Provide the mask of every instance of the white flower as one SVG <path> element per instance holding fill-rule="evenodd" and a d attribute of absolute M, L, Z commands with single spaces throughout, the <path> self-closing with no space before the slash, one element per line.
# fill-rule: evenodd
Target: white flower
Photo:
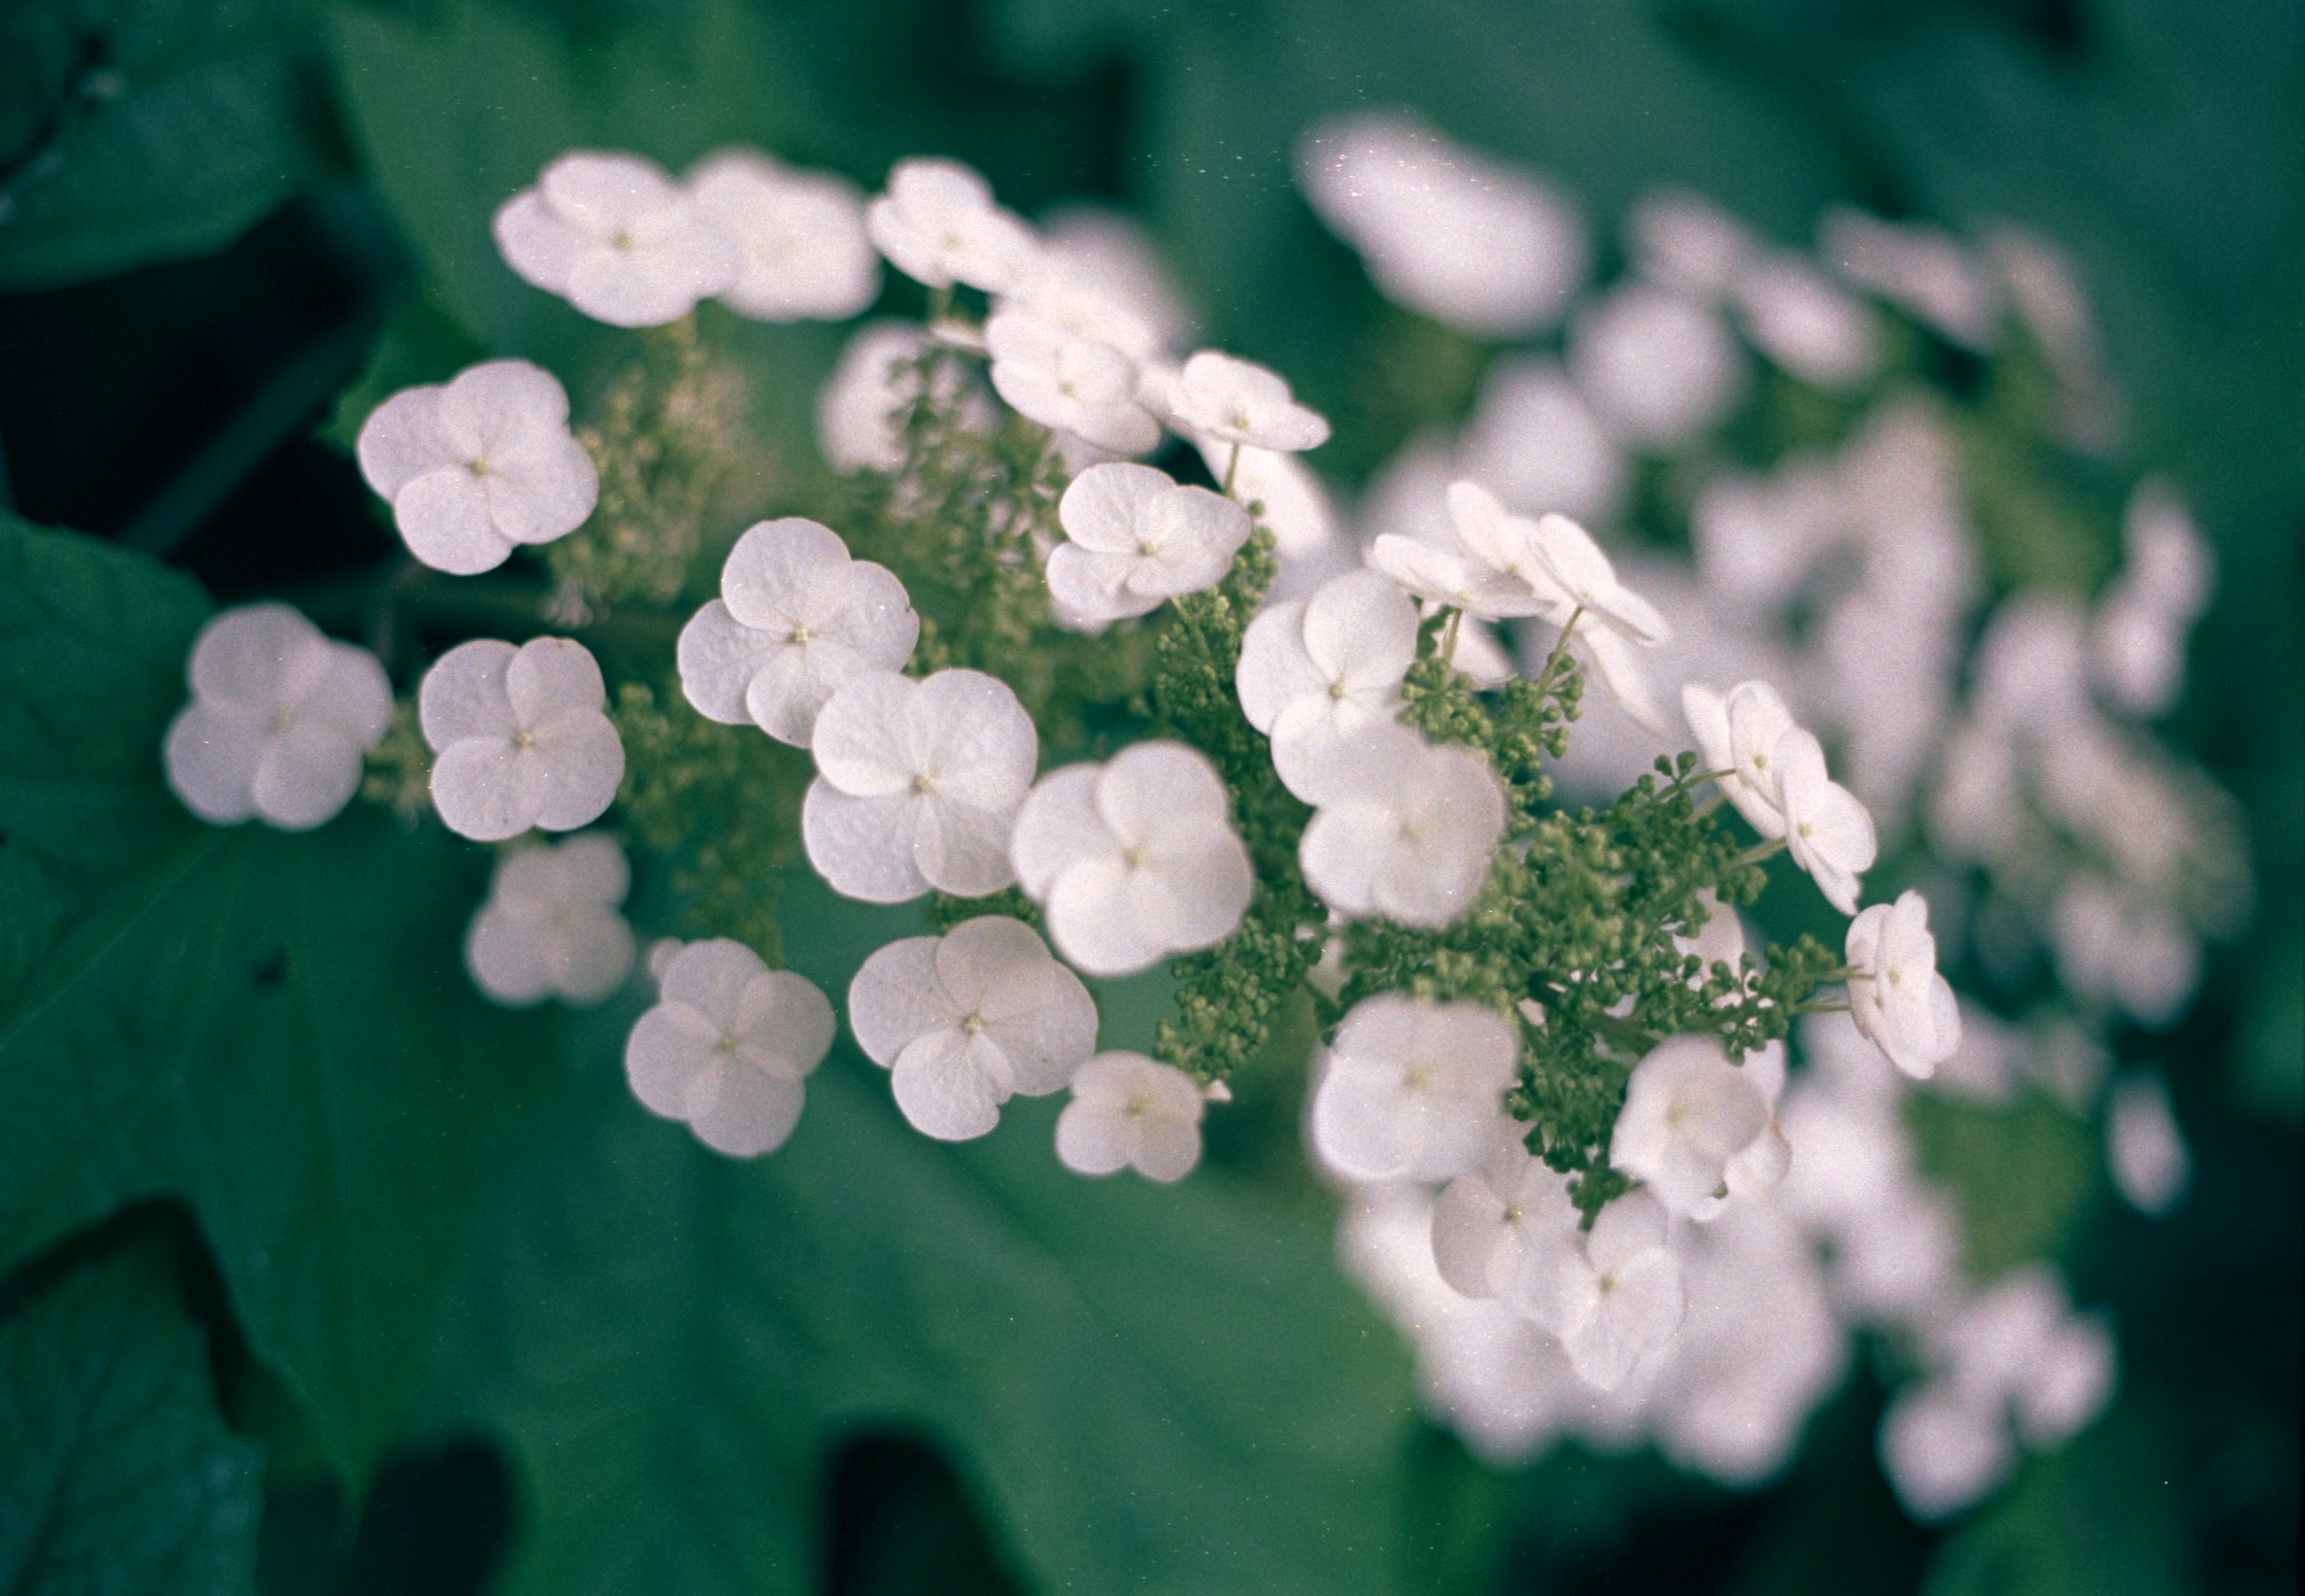
<path fill-rule="evenodd" d="M 682 184 L 699 211 L 736 242 L 742 256 L 737 276 L 718 297 L 740 316 L 767 322 L 844 321 L 863 313 L 877 297 L 880 286 L 878 258 L 864 233 L 862 190 L 846 179 L 830 173 L 796 170 L 757 151 L 738 148 L 719 151 L 690 168 Z"/>
<path fill-rule="evenodd" d="M 899 427 L 904 408 L 911 396 L 911 387 L 899 379 L 899 372 L 928 350 L 930 339 L 917 323 L 877 320 L 861 326 L 848 340 L 834 368 L 819 391 L 816 406 L 817 440 L 824 458 L 833 470 L 844 474 L 866 469 L 892 473 L 903 465 L 907 448 Z M 945 391 L 938 399 L 950 402 L 959 395 Z"/>
<path fill-rule="evenodd" d="M 1068 960 L 1093 975 L 1121 975 L 1150 968 L 1166 956 L 1212 946 L 1234 931 L 1253 893 L 1254 877 L 1246 850 L 1227 821 L 1228 794 L 1206 757 L 1179 742 L 1154 741 L 1133 745 L 1103 764 L 1071 764 L 1043 777 L 1017 814 L 1012 844 L 1016 878 L 1028 896 L 1045 906 L 1049 937 Z"/>
<path fill-rule="evenodd" d="M 849 1020 L 860 1044 L 874 1062 L 892 1070 L 893 1095 L 907 1120 L 926 1135 L 951 1141 L 980 1137 L 997 1126 L 1000 1104 L 1013 1095 L 1042 1096 L 1060 1089 L 1095 1049 L 1099 1013 L 1079 978 L 1055 960 L 1033 930 L 1010 917 L 983 916 L 965 921 L 944 936 L 912 937 L 886 945 L 864 961 L 848 990 Z"/>
<path fill-rule="evenodd" d="M 771 971 L 753 950 L 727 938 L 714 938 L 690 944 L 669 961 L 663 972 L 660 1002 L 640 1016 L 627 1040 L 625 1057 L 628 1081 L 639 1102 L 660 1116 L 685 1121 L 706 1145 L 729 1157 L 753 1157 L 775 1149 L 789 1138 L 802 1110 L 805 1078 L 822 1062 L 834 1036 L 831 1005 L 814 985 L 791 971 Z"/>
<path fill-rule="evenodd" d="M 1636 1191 L 1610 1204 L 1595 1220 L 1585 1239 L 1581 1269 L 1564 1269 L 1556 1276 L 1559 1294 L 1552 1302 L 1536 1304 L 1538 1321 L 1560 1338 L 1578 1375 L 1603 1391 L 1615 1390 L 1663 1351 L 1679 1326 L 1686 1306 L 1681 1268 L 1668 1241 L 1669 1219 L 1664 1205 L 1646 1191 Z"/>
<path fill-rule="evenodd" d="M 450 829 L 476 841 L 502 841 L 532 828 L 567 832 L 592 823 L 613 802 L 626 766 L 620 738 L 604 712 L 605 688 L 598 664 L 582 645 L 563 638 L 540 637 L 518 648 L 496 639 L 468 641 L 441 657 L 426 673 L 419 692 L 420 728 L 436 757 L 429 785 L 435 806 Z"/>
<path fill-rule="evenodd" d="M 986 348 L 991 357 L 990 380 L 1000 396 L 1021 414 L 1051 428 L 1074 434 L 1099 449 L 1121 455 L 1137 455 L 1152 450 L 1160 441 L 1161 425 L 1137 400 L 1138 369 L 1133 358 L 1106 343 L 1079 336 L 1027 308 L 1002 308 L 985 325 Z"/>
<path fill-rule="evenodd" d="M 1286 381 L 1266 367 L 1214 351 L 1202 351 L 1189 357 L 1170 389 L 1169 400 L 1178 424 L 1199 439 L 1293 454 L 1317 447 L 1329 438 L 1330 426 L 1322 417 L 1295 401 Z"/>
<path fill-rule="evenodd" d="M 1196 446 L 1213 478 L 1220 481 L 1230 472 L 1233 498 L 1242 505 L 1256 507 L 1256 521 L 1273 534 L 1275 551 L 1283 561 L 1306 560 L 1338 549 L 1340 526 L 1337 509 L 1319 476 L 1294 455 L 1242 447 L 1237 453 L 1227 444 L 1196 440 Z"/>
<path fill-rule="evenodd" d="M 1235 681 L 1245 718 L 1271 738 L 1275 770 L 1292 792 L 1308 800 L 1340 743 L 1371 725 L 1393 720 L 1402 702 L 1401 684 L 1415 656 L 1418 620 L 1411 601 L 1384 575 L 1367 570 L 1344 573 L 1323 585 L 1310 600 L 1276 602 L 1254 619 L 1243 636 Z"/>
<path fill-rule="evenodd" d="M 1892 904 L 1876 904 L 1858 913 L 1848 927 L 1845 954 L 1851 970 L 1847 983 L 1851 1020 L 1893 1065 L 1914 1078 L 1928 1078 L 1959 1046 L 1962 1023 L 1952 989 L 1936 968 L 1936 944 L 1928 926 L 1928 904 L 1917 891 L 1908 890 Z"/>
<path fill-rule="evenodd" d="M 1478 1165 L 1450 1182 L 1434 1205 L 1431 1229 L 1434 1257 L 1441 1275 L 1454 1289 L 1466 1297 L 1543 1302 L 1558 1296 L 1550 1278 L 1578 1249 L 1579 1217 L 1569 1193 L 1566 1177 L 1527 1152 L 1516 1127 L 1501 1136 Z"/>
<path fill-rule="evenodd" d="M 1909 1515 L 1925 1524 L 1948 1518 L 1992 1491 L 2013 1469 L 2017 1454 L 2002 1414 L 1969 1402 L 1949 1385 L 1931 1381 L 1903 1391 L 1883 1413 L 1878 1442 L 1882 1469 Z"/>
<path fill-rule="evenodd" d="M 1126 462 L 1092 464 L 1071 481 L 1059 502 L 1059 520 L 1068 539 L 1050 551 L 1046 574 L 1053 596 L 1068 611 L 1086 621 L 1100 623 L 1144 615 L 1169 598 L 1212 588 L 1223 579 L 1251 531 L 1248 515 L 1237 503 L 1206 489 L 1178 484 L 1157 468 Z"/>
<path fill-rule="evenodd" d="M 1073 1072 L 1070 1099 L 1056 1124 L 1056 1148 L 1061 1162 L 1079 1174 L 1105 1175 L 1129 1166 L 1154 1181 L 1172 1182 L 1185 1176 L 1199 1161 L 1203 1100 L 1201 1090 L 1185 1072 L 1135 1052 L 1116 1050 L 1098 1054 Z"/>
<path fill-rule="evenodd" d="M 723 568 L 720 597 L 705 604 L 680 633 L 676 655 L 685 696 L 702 715 L 726 725 L 750 721 L 780 741 L 806 748 L 820 709 L 838 688 L 864 674 L 897 670 L 908 660 L 918 636 L 919 621 L 898 579 L 878 563 L 854 560 L 841 538 L 815 521 L 788 518 L 754 525 L 738 539 Z"/>
<path fill-rule="evenodd" d="M 595 466 L 568 427 L 569 400 L 557 377 L 522 359 L 500 359 L 470 366 L 446 385 L 420 386 L 398 391 L 369 414 L 356 442 L 357 462 L 369 487 L 392 505 L 395 524 L 413 556 L 426 565 L 457 575 L 478 574 L 501 564 L 518 545 L 548 543 L 579 527 L 593 513 L 599 486 Z"/>
<path fill-rule="evenodd" d="M 322 825 L 340 811 L 359 787 L 365 751 L 380 741 L 391 716 L 391 687 L 374 654 L 328 639 L 299 612 L 281 602 L 259 602 L 219 612 L 202 627 L 187 659 L 186 675 L 192 697 L 173 718 L 163 742 L 167 784 L 189 810 L 211 824 L 231 825 L 255 817 L 282 831 L 305 831 Z"/>
<path fill-rule="evenodd" d="M 1507 506 L 1525 515 L 1557 511 L 1586 523 L 1609 522 L 1621 497 L 1626 474 L 1623 459 L 1585 401 L 1556 362 L 1528 356 L 1507 356 L 1491 364 L 1459 440 L 1457 458 L 1462 472 L 1493 491 Z"/>
<path fill-rule="evenodd" d="M 618 911 L 629 886 L 629 870 L 622 848 L 608 835 L 588 832 L 559 844 L 522 849 L 500 860 L 493 873 L 490 896 L 471 923 L 464 949 L 466 967 L 477 987 L 495 1002 L 523 1007 L 552 996 L 577 1005 L 598 1002 L 622 985 L 633 966 L 637 947 L 629 925 Z"/>
<path fill-rule="evenodd" d="M 1162 349 L 1161 335 L 1153 323 L 1114 292 L 1110 276 L 1080 260 L 1064 258 L 1052 245 L 1015 289 L 1003 296 L 995 314 L 1020 313 L 1068 338 L 1106 346 L 1134 363 L 1153 358 Z M 1117 286 L 1124 294 L 1133 285 L 1123 283 Z M 1157 261 L 1143 262 L 1157 271 Z"/>
<path fill-rule="evenodd" d="M 864 222 L 871 241 L 898 269 L 932 289 L 948 289 L 957 282 L 990 292 L 1004 292 L 1016 286 L 1035 263 L 1040 246 L 1029 225 L 995 202 L 989 186 L 980 174 L 960 162 L 937 158 L 910 158 L 898 162 L 890 174 L 887 191 L 868 202 Z"/>
<path fill-rule="evenodd" d="M 635 154 L 577 151 L 562 154 L 544 169 L 535 187 L 519 191 L 495 213 L 492 231 L 508 265 L 529 284 L 565 298 L 581 313 L 615 326 L 635 327 L 669 323 L 689 314 L 699 300 L 726 292 L 737 280 L 743 257 L 736 241 L 712 220 L 657 165 Z"/>
<path fill-rule="evenodd" d="M 954 668 L 918 681 L 887 672 L 859 677 L 838 690 L 818 714 L 811 744 L 820 774 L 807 791 L 802 809 L 803 839 L 812 866 L 842 895 L 870 901 L 898 902 L 934 889 L 968 898 L 996 892 L 1013 879 L 1008 853 L 1009 832 L 1038 759 L 1037 736 L 1030 718 L 1008 685 L 981 672 Z"/>
<path fill-rule="evenodd" d="M 1315 126 L 1300 140 L 1295 160 L 1299 185 L 1329 228 L 1360 253 L 1376 286 L 1395 302 L 1483 340 L 1518 338 L 1553 323 L 1582 274 L 1587 245 L 1575 205 L 1539 178 L 1450 141 L 1414 117 L 1388 111 L 1359 114 Z"/>
<path fill-rule="evenodd" d="M 1710 1036 L 1682 1036 L 1669 1038 L 1648 1053 L 1633 1072 L 1610 1143 L 1610 1160 L 1614 1167 L 1644 1182 L 1673 1216 L 1717 1214 L 1731 1162 L 1771 1132 L 1771 1105 L 1750 1066 L 1732 1065 L 1717 1040 Z"/>
<path fill-rule="evenodd" d="M 1540 607 L 1532 612 L 1563 628 L 1588 619 L 1632 643 L 1651 645 L 1670 639 L 1671 628 L 1652 605 L 1618 582 L 1612 563 L 1585 530 L 1564 515 L 1551 512 L 1536 520 L 1509 515 L 1490 492 L 1473 482 L 1457 482 L 1446 491 L 1451 525 L 1460 542 L 1475 559 L 1523 585 Z"/>
<path fill-rule="evenodd" d="M 1311 1133 L 1324 1160 L 1356 1180 L 1379 1180 L 1403 1176 L 1421 1181 L 1452 1180 L 1477 1164 L 1506 1126 L 1501 1100 L 1512 1078 L 1520 1048 L 1514 1022 L 1478 1003 L 1439 1002 L 1388 992 L 1359 1002 L 1341 1021 L 1312 1104 Z"/>
<path fill-rule="evenodd" d="M 1576 317 L 1567 361 L 1574 381 L 1603 422 L 1629 444 L 1664 451 L 1684 443 L 1722 420 L 1742 395 L 1745 366 L 1733 336 L 1718 316 L 1658 287 L 1633 281 L 1616 289 Z"/>
<path fill-rule="evenodd" d="M 1753 262 L 1738 275 L 1730 290 L 1750 340 L 1781 367 L 1802 380 L 1821 388 L 1846 391 L 1862 383 L 1874 371 L 1879 356 L 1879 337 L 1871 312 L 1796 255 L 1774 255 Z"/>
<path fill-rule="evenodd" d="M 1300 859 L 1307 884 L 1333 908 L 1348 915 L 1383 915 L 1408 925 L 1437 928 L 1450 924 L 1472 907 L 1504 829 L 1504 794 L 1481 755 L 1461 747 L 1429 744 L 1396 722 L 1371 726 L 1343 744 L 1311 782 L 1317 811 L 1301 839 Z"/>
<path fill-rule="evenodd" d="M 1774 758 L 1777 742 L 1796 726 L 1782 699 L 1768 683 L 1756 680 L 1742 683 L 1725 697 L 1695 682 L 1682 689 L 1682 704 L 1689 728 L 1723 795 L 1764 837 L 1781 837 L 1785 831 Z"/>
<path fill-rule="evenodd" d="M 1778 781 L 1778 796 L 1784 818 L 1786 846 L 1794 861 L 1813 877 L 1825 899 L 1844 914 L 1855 914 L 1861 873 L 1872 866 L 1879 849 L 1871 814 L 1855 797 L 1829 779 L 1821 747 L 1813 733 L 1797 727 L 1780 737 L 1771 756 Z"/>
<path fill-rule="evenodd" d="M 2141 1213 L 2157 1218 L 2173 1210 L 2186 1194 L 2191 1172 L 2190 1154 L 2172 1108 L 2167 1089 L 2159 1074 L 2148 1068 L 2124 1075 L 2110 1095 L 2106 1119 L 2108 1167 L 2121 1197 Z"/>
<path fill-rule="evenodd" d="M 1390 532 L 1377 535 L 1366 550 L 1366 562 L 1414 597 L 1454 608 L 1484 621 L 1523 618 L 1542 613 L 1548 600 L 1536 594 L 1526 582 L 1470 555 L 1408 536 Z"/>
<path fill-rule="evenodd" d="M 1637 269 L 1646 280 L 1699 304 L 1717 304 L 1726 296 L 1739 274 L 1756 255 L 1758 247 L 1751 233 L 1734 217 L 1701 195 L 1687 189 L 1666 188 L 1650 192 L 1636 203 L 1626 220 L 1627 244 Z"/>
<path fill-rule="evenodd" d="M 1828 210 L 1819 221 L 1819 253 L 1847 279 L 1904 308 L 1951 341 L 1973 351 L 1987 352 L 1997 341 L 2004 309 L 2002 290 L 1985 266 L 1948 232 L 1923 222 L 1888 222 L 1847 206 Z"/>

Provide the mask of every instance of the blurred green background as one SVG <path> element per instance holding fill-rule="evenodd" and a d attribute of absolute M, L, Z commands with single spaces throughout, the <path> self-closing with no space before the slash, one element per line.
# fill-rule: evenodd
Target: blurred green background
<path fill-rule="evenodd" d="M 2110 1416 L 1947 1530 L 1909 1524 L 1872 1459 L 1882 1387 L 1863 1357 L 1781 1481 L 1748 1494 L 1572 1450 L 1501 1474 L 1412 1419 L 1407 1355 L 1333 1267 L 1326 1202 L 1303 1177 L 1280 1088 L 1212 1131 L 1211 1167 L 1180 1192 L 1071 1180 L 1046 1155 L 1046 1113 L 953 1153 L 909 1136 L 853 1055 L 827 1065 L 795 1145 L 760 1166 L 728 1166 L 632 1111 L 613 1061 L 626 1011 L 570 1020 L 486 1010 L 455 964 L 482 862 L 357 812 L 314 841 L 198 832 L 160 794 L 151 761 L 204 598 L 184 577 L 85 543 L 31 542 L 6 578 L 0 808 L 0 1587 L 237 1591 L 277 1592 L 634 1591 L 2244 1592 L 2297 1586 L 2300 1103 L 2305 1103 L 2305 11 L 2289 0 L 13 0 L 0 14 L 0 510 L 167 561 L 220 600 L 303 591 L 389 553 L 390 536 L 323 424 L 346 388 L 413 379 L 477 349 L 530 355 L 584 390 L 615 345 L 500 266 L 485 219 L 551 156 L 579 143 L 636 149 L 674 165 L 732 140 L 875 183 L 896 156 L 933 151 L 975 162 L 1018 210 L 1099 197 L 1139 214 L 1201 306 L 1209 341 L 1273 363 L 1339 425 L 1319 465 L 1349 485 L 1419 426 L 1463 413 L 1479 353 L 1384 304 L 1294 189 L 1289 146 L 1311 119 L 1351 107 L 1413 106 L 1457 138 L 1553 175 L 1606 223 L 1654 183 L 1685 183 L 1796 247 L 1828 202 L 1953 223 L 2021 220 L 2075 253 L 2133 414 L 2129 462 L 2170 470 L 2216 546 L 2223 575 L 2171 734 L 2245 801 L 2259 877 L 2256 919 L 2175 1032 L 2118 1043 L 2165 1067 L 2199 1173 L 2188 1205 L 2155 1223 L 2092 1191 L 2061 1252 L 2078 1299 L 2118 1316 L 2123 1386 Z M 836 328 L 723 328 L 749 367 L 777 459 L 798 462 Z M 785 915 L 795 967 L 830 986 L 899 921 L 842 909 L 796 881 Z M 64 1408 L 84 1414 L 101 1488 L 62 1501 L 41 1442 Z"/>

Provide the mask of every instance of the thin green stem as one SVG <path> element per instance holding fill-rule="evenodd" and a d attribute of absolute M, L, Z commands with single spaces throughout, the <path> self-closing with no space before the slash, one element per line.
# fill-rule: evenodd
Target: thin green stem
<path fill-rule="evenodd" d="M 1741 865 L 1754 865 L 1762 863 L 1783 851 L 1787 845 L 1783 837 L 1769 838 L 1744 851 L 1737 862 Z"/>
<path fill-rule="evenodd" d="M 1229 497 L 1233 495 L 1241 453 L 1241 445 L 1236 441 L 1231 446 L 1222 486 L 1223 492 Z"/>

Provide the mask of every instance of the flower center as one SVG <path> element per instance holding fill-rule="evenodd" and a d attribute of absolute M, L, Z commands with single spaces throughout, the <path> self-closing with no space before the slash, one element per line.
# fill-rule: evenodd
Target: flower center
<path fill-rule="evenodd" d="M 1328 684 L 1328 696 L 1334 700 L 1341 700 L 1346 696 L 1347 691 L 1344 683 L 1340 680 L 1334 680 Z"/>
<path fill-rule="evenodd" d="M 484 479 L 492 473 L 492 466 L 486 457 L 474 457 L 464 461 L 464 467 L 470 476 L 476 479 Z"/>
<path fill-rule="evenodd" d="M 971 1036 L 981 1034 L 985 1029 L 986 1022 L 977 1013 L 970 1013 L 960 1021 L 960 1028 L 963 1033 Z"/>
<path fill-rule="evenodd" d="M 916 774 L 912 779 L 911 788 L 915 795 L 926 795 L 933 792 L 935 785 L 933 775 L 924 772 Z"/>
<path fill-rule="evenodd" d="M 1123 1105 L 1123 1116 L 1132 1119 L 1142 1118 L 1148 1113 L 1151 1105 L 1148 1100 L 1139 1096 L 1131 1096 Z"/>
<path fill-rule="evenodd" d="M 805 646 L 811 639 L 812 634 L 806 627 L 796 627 L 789 635 L 789 642 L 796 646 Z"/>

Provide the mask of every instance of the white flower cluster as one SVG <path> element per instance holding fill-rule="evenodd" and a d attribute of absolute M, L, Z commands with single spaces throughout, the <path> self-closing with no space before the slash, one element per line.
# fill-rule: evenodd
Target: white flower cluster
<path fill-rule="evenodd" d="M 2093 1412 L 2111 1377 L 2110 1345 L 2091 1320 L 2016 1315 L 2046 1373 L 1985 1376 L 1946 1340 L 1945 1304 L 1960 1302 L 1957 1218 L 1919 1182 L 1880 1058 L 1944 1091 L 1974 1092 L 1983 1058 L 2016 1057 L 2078 1114 L 2098 1105 L 2091 1002 L 2156 1026 L 2176 1016 L 2198 982 L 2200 940 L 2229 933 L 2249 895 L 2232 802 L 2146 738 L 2133 721 L 2166 712 L 2182 689 L 2185 646 L 2212 587 L 2207 552 L 2169 490 L 2149 480 L 2130 500 L 2121 571 L 2090 607 L 2019 591 L 1977 632 L 1983 564 L 1960 436 L 1931 396 L 1880 379 L 1897 317 L 1974 355 L 2046 357 L 2057 438 L 2102 454 L 2120 424 L 2085 298 L 2052 246 L 2004 227 L 1976 248 L 1942 230 L 1839 211 L 1822 218 L 1814 255 L 1780 249 L 1696 194 L 1656 192 L 1625 218 L 1624 277 L 1587 289 L 1581 251 L 1554 250 L 1565 281 L 1543 314 L 1489 323 L 1456 308 L 1515 291 L 1528 267 L 1461 226 L 1445 269 L 1416 270 L 1415 232 L 1441 191 L 1527 192 L 1543 183 L 1381 112 L 1314 128 L 1298 149 L 1306 197 L 1396 302 L 1475 335 L 1505 341 L 1460 431 L 1414 438 L 1370 487 L 1357 519 L 1368 560 L 1419 597 L 1500 623 L 1525 659 L 1547 655 L 1559 636 L 1512 581 L 1543 566 L 1493 533 L 1499 517 L 1612 524 L 1645 457 L 1694 474 L 1693 568 L 1647 555 L 1628 570 L 1658 613 L 1652 636 L 1580 626 L 1581 656 L 1618 702 L 1592 698 L 1559 775 L 1569 792 L 1603 798 L 1682 744 L 1654 705 L 1677 696 L 1718 789 L 1765 840 L 1780 842 L 1846 914 L 1848 1014 L 1808 1032 L 1811 1076 L 1783 1086 L 1782 1059 L 1757 1054 L 1739 1069 L 1676 1038 L 1637 1071 L 1610 1156 L 1671 1213 L 1690 1307 L 1668 1355 L 1604 1400 L 1502 1288 L 1475 1305 L 1453 1296 L 1421 1239 L 1430 1198 L 1398 1182 L 1361 1187 L 1346 1250 L 1420 1342 L 1429 1390 L 1477 1446 L 1519 1457 L 1560 1432 L 1626 1443 L 1645 1432 L 1685 1464 L 1736 1480 L 1772 1473 L 1845 1361 L 1842 1321 L 1900 1326 L 1927 1349 L 1929 1405 L 1883 1435 L 1884 1461 L 1915 1514 L 1938 1516 L 1992 1488 L 2019 1441 L 2046 1445 Z M 2021 988 L 2033 948 L 2045 944 L 2085 1016 L 2038 1015 L 2019 1039 L 1953 998 L 1920 894 L 1860 908 L 1860 876 L 1911 837 L 1918 815 L 1941 859 L 1981 867 L 1982 895 L 1940 875 L 1925 884 L 1976 964 Z M 1759 386 L 1764 365 L 1845 405 L 1872 399 L 1838 448 L 1795 453 L 1763 474 L 1727 466 L 1708 439 Z M 2105 1104 L 2108 1168 L 2133 1205 L 2161 1212 L 2184 1193 L 2188 1159 L 2158 1077 L 2140 1073 Z M 1323 661 L 1337 719 L 1389 715 L 1382 627 L 1363 622 L 1365 655 Z M 1283 570 L 1282 589 L 1305 596 L 1347 558 L 1329 551 Z M 1479 673 L 1486 643 L 1469 623 L 1457 638 L 1460 664 Z M 1320 685 L 1296 658 L 1291 694 Z M 1874 1081 L 1856 1117 L 1848 1081 Z"/>

